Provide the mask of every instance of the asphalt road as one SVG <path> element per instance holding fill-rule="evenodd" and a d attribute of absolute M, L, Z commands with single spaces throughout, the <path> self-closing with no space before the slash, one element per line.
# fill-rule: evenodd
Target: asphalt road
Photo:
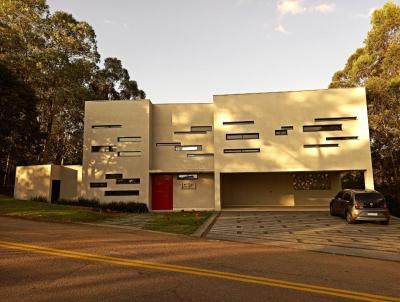
<path fill-rule="evenodd" d="M 0 217 L 0 301 L 202 301 L 344 301 L 348 300 L 377 301 L 400 301 L 400 263 L 385 261 L 241 243 L 215 241 L 143 231 L 134 231 L 101 227 L 40 222 Z"/>

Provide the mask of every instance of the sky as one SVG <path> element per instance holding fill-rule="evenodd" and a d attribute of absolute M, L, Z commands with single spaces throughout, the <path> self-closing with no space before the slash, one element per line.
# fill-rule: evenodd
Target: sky
<path fill-rule="evenodd" d="M 122 64 L 154 103 L 183 102 L 211 102 L 213 95 L 222 94 L 319 89 L 327 88 L 335 71 L 343 68 L 349 56 L 362 45 L 370 26 L 370 14 L 376 8 L 382 7 L 386 1 L 380 0 L 198 0 L 48 0 L 51 11 L 60 10 L 70 12 L 78 21 L 86 21 L 94 27 L 97 36 L 98 50 L 102 57 L 116 57 L 122 60 Z"/>

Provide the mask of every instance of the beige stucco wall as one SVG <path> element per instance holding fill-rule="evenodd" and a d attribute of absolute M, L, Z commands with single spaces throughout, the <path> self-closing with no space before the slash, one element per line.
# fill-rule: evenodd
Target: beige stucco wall
<path fill-rule="evenodd" d="M 36 165 L 32 166 L 18 166 L 16 169 L 16 175 L 14 193 L 14 198 L 22 200 L 28 200 L 34 197 L 43 197 L 50 201 L 50 196 L 51 180 L 50 176 L 51 172 L 51 165 Z"/>
<path fill-rule="evenodd" d="M 73 198 L 77 198 L 83 196 L 84 194 L 82 186 L 82 165 L 67 165 L 63 167 L 75 170 L 77 174 L 76 177 L 76 184 L 77 182 L 76 189 L 76 197 Z"/>
<path fill-rule="evenodd" d="M 84 145 L 83 156 L 83 165 L 82 170 L 83 176 L 82 191 L 85 197 L 90 198 L 96 198 L 103 202 L 120 201 L 131 201 L 142 202 L 148 204 L 149 198 L 149 164 L 150 124 L 149 117 L 151 108 L 149 100 L 133 101 L 94 101 L 86 102 L 85 107 Z M 122 173 L 124 178 L 140 178 L 140 184 L 117 184 L 115 179 L 105 179 L 105 173 Z M 105 190 L 139 190 L 139 196 L 104 196 Z M 91 152 L 91 147 L 97 145 L 116 145 L 116 152 Z M 141 136 L 141 142 L 118 142 L 117 138 L 123 136 Z M 140 156 L 134 157 L 119 157 L 117 151 L 141 151 Z M 120 128 L 107 128 L 93 129 L 91 125 L 103 125 L 116 124 L 123 126 Z M 107 188 L 90 188 L 90 182 L 107 182 Z"/>
<path fill-rule="evenodd" d="M 209 173 L 198 173 L 198 180 L 178 180 L 176 175 L 174 175 L 173 180 L 173 206 L 174 210 L 210 210 L 214 209 L 214 181 L 213 174 Z M 192 189 L 186 189 L 182 188 L 182 184 L 186 185 L 189 184 L 192 186 Z"/>
<path fill-rule="evenodd" d="M 214 114 L 215 176 L 219 179 L 219 173 L 234 172 L 335 171 L 356 170 L 365 170 L 365 183 L 367 188 L 373 189 L 372 167 L 370 150 L 368 121 L 365 92 L 365 88 L 351 88 L 349 89 L 333 89 L 309 91 L 223 95 L 214 96 L 214 102 L 215 110 Z M 303 125 L 323 125 L 325 124 L 342 124 L 343 131 L 303 132 Z M 226 133 L 259 133 L 260 138 L 251 140 L 226 140 Z M 261 153 L 241 153 L 224 154 L 223 150 L 230 148 L 261 148 Z M 343 117 L 350 117 L 355 115 L 358 120 L 315 122 L 314 118 Z M 304 148 L 303 144 L 325 144 L 328 143 L 338 143 L 340 147 L 326 148 Z M 327 136 L 358 136 L 358 140 L 326 141 Z M 239 125 L 223 125 L 223 121 L 237 121 L 240 120 L 252 120 L 255 124 Z M 282 126 L 293 126 L 294 130 L 288 130 L 288 135 L 276 136 L 274 132 Z M 221 206 L 220 193 L 220 187 L 216 185 L 215 190 L 215 206 L 218 210 Z"/>
<path fill-rule="evenodd" d="M 214 167 L 214 157 L 187 157 L 187 153 L 214 153 L 213 134 L 213 130 L 204 134 L 175 134 L 176 131 L 190 131 L 191 126 L 213 126 L 213 104 L 158 104 L 152 106 L 152 161 L 151 170 L 157 172 L 171 172 L 200 171 L 213 171 Z M 202 151 L 175 151 L 175 146 L 157 146 L 157 143 L 165 143 L 167 142 L 179 142 L 183 145 L 202 145 Z"/>

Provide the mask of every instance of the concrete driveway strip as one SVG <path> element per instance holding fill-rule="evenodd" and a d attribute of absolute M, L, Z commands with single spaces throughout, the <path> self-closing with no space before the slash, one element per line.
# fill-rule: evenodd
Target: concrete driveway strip
<path fill-rule="evenodd" d="M 400 219 L 393 218 L 388 226 L 372 223 L 347 224 L 345 220 L 339 217 L 333 217 L 325 212 L 254 212 L 222 212 L 208 233 L 206 238 L 262 244 L 315 251 L 395 261 L 400 261 Z"/>
<path fill-rule="evenodd" d="M 0 250 L 0 293 L 3 301 L 158 301 L 286 301 L 337 301 L 351 299 L 369 301 L 400 301 L 398 283 L 400 276 L 400 263 L 316 253 L 292 249 L 207 240 L 184 236 L 174 236 L 148 232 L 54 223 L 46 223 L 6 218 L 0 218 L 0 239 L 2 243 Z M 304 289 L 322 290 L 327 292 L 313 292 Z M 67 253 L 75 257 L 66 257 Z"/>

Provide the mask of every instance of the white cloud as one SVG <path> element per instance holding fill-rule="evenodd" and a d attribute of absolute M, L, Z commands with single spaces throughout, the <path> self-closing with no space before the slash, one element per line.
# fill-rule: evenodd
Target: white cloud
<path fill-rule="evenodd" d="M 322 4 L 312 7 L 310 7 L 310 11 L 315 12 L 324 13 L 322 14 L 330 13 L 335 11 L 336 7 L 334 3 L 322 3 Z"/>
<path fill-rule="evenodd" d="M 279 24 L 275 27 L 275 31 L 285 34 L 290 34 L 290 32 L 286 30 L 282 24 Z"/>
<path fill-rule="evenodd" d="M 303 6 L 303 0 L 279 0 L 277 3 L 277 9 L 280 15 L 284 15 L 288 14 L 295 15 L 303 13 L 306 11 L 306 7 Z"/>

